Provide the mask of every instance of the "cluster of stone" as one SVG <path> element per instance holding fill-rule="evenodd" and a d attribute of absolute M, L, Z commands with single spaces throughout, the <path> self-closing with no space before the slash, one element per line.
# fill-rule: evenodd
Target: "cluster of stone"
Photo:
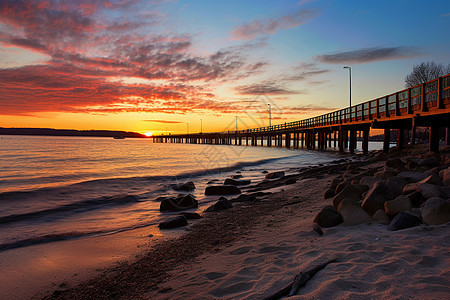
<path fill-rule="evenodd" d="M 368 222 L 377 222 L 388 225 L 387 230 L 397 230 L 419 225 L 423 223 L 430 225 L 439 225 L 450 221 L 450 155 L 430 152 L 420 157 L 389 158 L 383 167 L 365 170 L 357 168 L 349 168 L 346 173 L 333 179 L 329 188 L 323 196 L 327 199 L 332 198 L 332 205 L 325 207 L 317 216 L 315 221 L 319 226 L 326 227 L 336 226 L 342 222 L 347 225 L 356 225 Z"/>

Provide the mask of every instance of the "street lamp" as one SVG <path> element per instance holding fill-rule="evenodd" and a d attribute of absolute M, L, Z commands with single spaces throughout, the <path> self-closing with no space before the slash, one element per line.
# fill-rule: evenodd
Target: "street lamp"
<path fill-rule="evenodd" d="M 200 119 L 201 123 L 201 132 L 199 133 L 202 133 L 202 119 Z"/>
<path fill-rule="evenodd" d="M 235 116 L 235 127 L 236 127 L 235 131 L 239 130 L 238 129 L 238 118 L 239 117 Z"/>
<path fill-rule="evenodd" d="M 189 134 L 189 123 L 185 123 L 187 124 L 187 134 Z"/>
<path fill-rule="evenodd" d="M 272 105 L 268 104 L 269 110 L 269 126 L 271 126 L 271 106 Z"/>
<path fill-rule="evenodd" d="M 350 119 L 352 115 L 351 114 L 351 67 L 349 66 L 345 66 L 342 68 L 350 70 L 349 71 L 349 101 L 350 115 Z"/>

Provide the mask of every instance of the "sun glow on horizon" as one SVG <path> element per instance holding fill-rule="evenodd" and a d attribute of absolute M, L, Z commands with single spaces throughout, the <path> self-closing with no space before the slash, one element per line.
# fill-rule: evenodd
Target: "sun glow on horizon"
<path fill-rule="evenodd" d="M 145 136 L 150 137 L 154 134 L 152 132 L 148 132 L 148 131 L 144 133 Z"/>

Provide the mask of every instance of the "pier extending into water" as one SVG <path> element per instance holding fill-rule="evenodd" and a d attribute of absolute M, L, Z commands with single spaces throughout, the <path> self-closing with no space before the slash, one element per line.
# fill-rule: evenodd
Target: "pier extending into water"
<path fill-rule="evenodd" d="M 383 150 L 389 152 L 391 130 L 398 130 L 397 146 L 401 149 L 405 144 L 405 130 L 411 130 L 410 143 L 414 145 L 416 138 L 416 127 L 429 127 L 429 151 L 439 152 L 439 128 L 447 127 L 446 140 L 449 144 L 450 136 L 450 73 L 425 83 L 353 106 L 318 116 L 293 122 L 251 129 L 221 132 L 159 135 L 153 136 L 153 142 L 164 143 L 182 143 L 232 145 L 271 146 L 291 148 L 302 148 L 323 150 L 334 145 L 342 153 L 346 149 L 353 154 L 356 147 L 357 136 L 362 137 L 362 149 L 364 153 L 368 153 L 369 132 L 371 128 L 384 130 L 384 137 Z"/>

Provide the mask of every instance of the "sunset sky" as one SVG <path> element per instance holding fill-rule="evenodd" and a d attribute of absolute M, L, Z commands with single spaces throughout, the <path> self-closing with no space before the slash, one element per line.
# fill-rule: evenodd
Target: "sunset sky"
<path fill-rule="evenodd" d="M 353 84 L 352 103 L 356 104 L 391 93 L 404 88 L 404 79 L 415 64 L 425 61 L 448 64 L 450 60 L 450 1 L 382 0 L 378 1 L 322 0 L 281 1 L 249 0 L 206 1 L 160 0 L 56 0 L 44 1 L 0 0 L 0 127 L 40 127 L 66 129 L 99 129 L 162 133 L 176 133 L 200 131 L 201 119 L 204 131 L 234 130 L 237 115 L 239 129 L 268 125 L 268 103 L 272 108 L 272 124 L 294 121 L 348 106 L 348 71 L 342 67 L 349 64 L 352 68 Z"/>

